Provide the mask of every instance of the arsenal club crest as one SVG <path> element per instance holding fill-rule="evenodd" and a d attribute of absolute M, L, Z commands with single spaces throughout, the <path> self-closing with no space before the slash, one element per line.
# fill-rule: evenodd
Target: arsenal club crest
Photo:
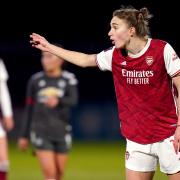
<path fill-rule="evenodd" d="M 148 66 L 152 65 L 153 61 L 154 61 L 152 56 L 147 56 L 146 58 L 146 62 Z"/>

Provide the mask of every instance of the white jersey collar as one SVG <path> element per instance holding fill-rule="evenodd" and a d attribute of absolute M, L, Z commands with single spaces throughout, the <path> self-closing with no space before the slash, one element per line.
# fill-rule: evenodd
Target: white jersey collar
<path fill-rule="evenodd" d="M 138 58 L 144 54 L 148 49 L 150 45 L 152 39 L 150 38 L 148 38 L 148 40 L 145 46 L 139 53 L 135 54 L 128 53 L 128 56 L 132 58 Z"/>

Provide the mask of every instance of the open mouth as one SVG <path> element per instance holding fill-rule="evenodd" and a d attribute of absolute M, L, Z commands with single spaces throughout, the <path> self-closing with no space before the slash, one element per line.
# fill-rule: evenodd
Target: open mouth
<path fill-rule="evenodd" d="M 112 40 L 112 44 L 115 44 L 115 42 L 116 41 Z"/>
<path fill-rule="evenodd" d="M 111 37 L 110 38 L 110 42 L 111 40 L 112 44 L 115 44 L 115 40 Z"/>

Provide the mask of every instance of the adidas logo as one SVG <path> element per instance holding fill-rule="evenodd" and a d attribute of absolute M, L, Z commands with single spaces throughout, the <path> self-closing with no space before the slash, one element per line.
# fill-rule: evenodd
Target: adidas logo
<path fill-rule="evenodd" d="M 123 61 L 121 64 L 121 65 L 126 66 L 126 61 Z"/>

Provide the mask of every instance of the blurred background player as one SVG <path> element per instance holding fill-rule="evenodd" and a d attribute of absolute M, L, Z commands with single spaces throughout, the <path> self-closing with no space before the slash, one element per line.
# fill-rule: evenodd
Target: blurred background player
<path fill-rule="evenodd" d="M 121 131 L 127 140 L 126 151 L 126 180 L 149 180 L 153 179 L 157 164 L 160 163 L 160 170 L 167 175 L 170 180 L 180 180 L 180 155 L 179 151 L 180 143 L 180 116 L 177 115 L 174 97 L 172 90 L 172 81 L 180 94 L 180 60 L 171 45 L 164 41 L 156 39 L 149 38 L 149 30 L 148 23 L 151 16 L 146 7 L 139 10 L 132 7 L 123 7 L 114 12 L 110 23 L 111 28 L 108 34 L 114 46 L 98 54 L 88 54 L 70 51 L 53 45 L 47 41 L 44 37 L 34 33 L 30 36 L 32 38 L 31 42 L 33 46 L 39 49 L 50 52 L 72 63 L 83 67 L 94 66 L 98 65 L 101 70 L 107 70 L 112 71 L 115 87 L 120 120 L 121 124 Z M 180 99 L 179 95 L 177 100 L 178 110 L 180 113 Z"/>
<path fill-rule="evenodd" d="M 8 149 L 8 145 L 6 131 L 11 131 L 14 125 L 11 102 L 10 97 L 10 96 L 7 84 L 8 76 L 5 66 L 1 58 L 0 60 L 0 110 L 2 115 L 2 119 L 0 116 L 0 180 L 6 180 L 7 178 L 7 174 L 9 167 Z"/>
<path fill-rule="evenodd" d="M 61 180 L 63 176 L 65 167 L 68 157 L 68 152 L 71 147 L 71 126 L 69 121 L 70 117 L 70 108 L 77 104 L 78 98 L 77 84 L 77 80 L 74 74 L 64 70 L 62 68 L 64 60 L 46 51 L 42 51 L 42 55 L 41 60 L 44 71 L 37 73 L 30 78 L 27 88 L 26 108 L 25 117 L 22 123 L 22 127 L 21 136 L 18 142 L 20 149 L 24 150 L 28 148 L 29 136 L 35 149 L 35 151 L 45 178 L 46 180 L 49 179 Z"/>

